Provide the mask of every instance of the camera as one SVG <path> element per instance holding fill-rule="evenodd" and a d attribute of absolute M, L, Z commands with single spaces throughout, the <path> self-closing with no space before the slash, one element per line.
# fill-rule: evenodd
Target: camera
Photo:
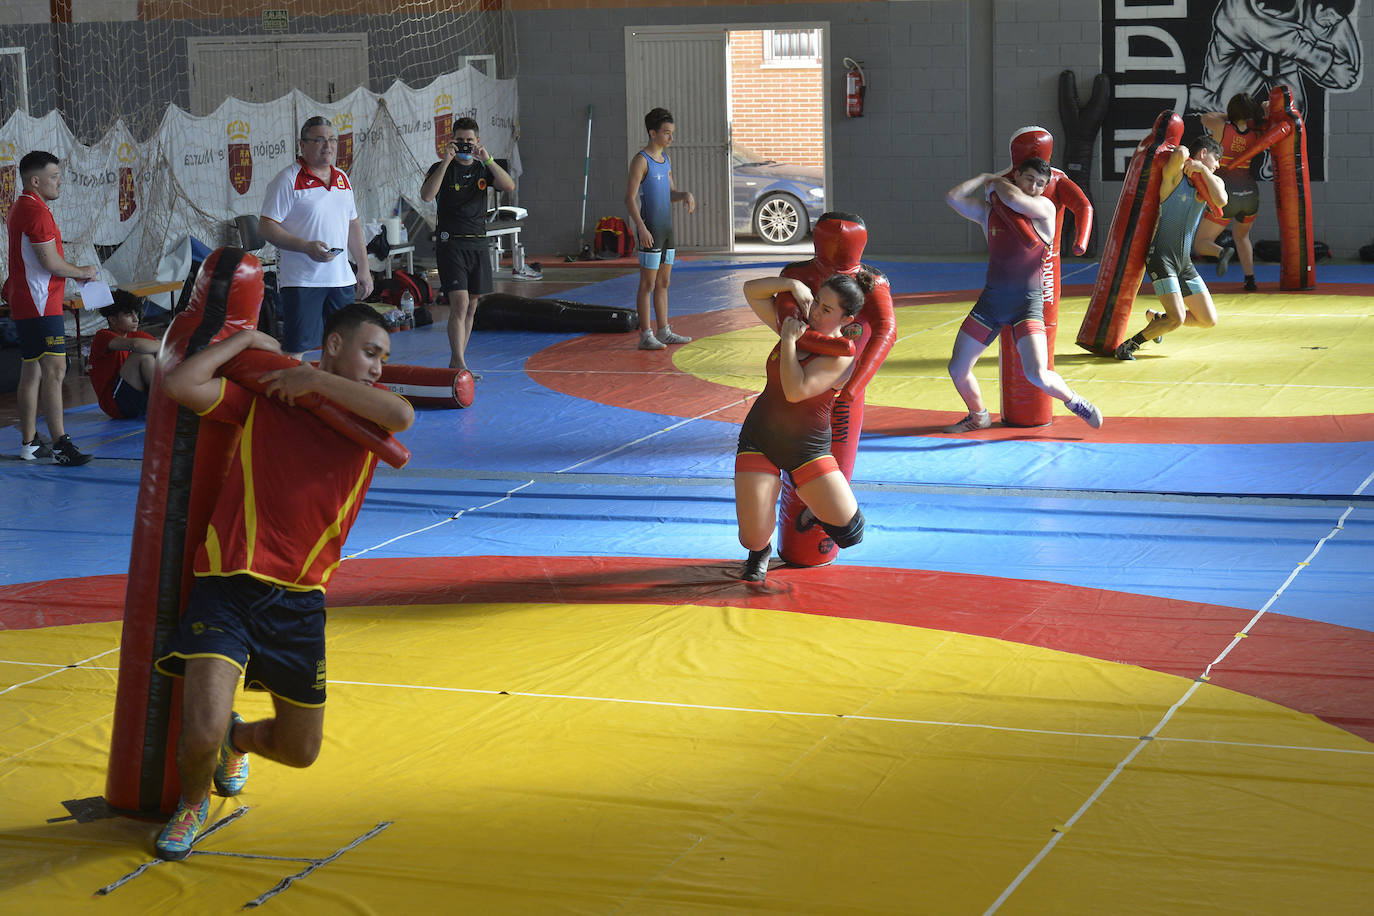
<path fill-rule="evenodd" d="M 454 140 L 455 147 L 457 152 L 463 154 L 471 154 L 474 149 L 474 142 L 471 140 L 460 138 Z"/>

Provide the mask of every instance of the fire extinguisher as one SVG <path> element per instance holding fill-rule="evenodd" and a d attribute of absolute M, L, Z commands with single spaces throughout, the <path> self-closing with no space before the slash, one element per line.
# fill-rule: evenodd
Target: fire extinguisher
<path fill-rule="evenodd" d="M 846 116 L 852 118 L 863 117 L 863 102 L 866 91 L 866 83 L 860 63 L 846 56 L 843 60 L 848 69 L 846 75 Z"/>

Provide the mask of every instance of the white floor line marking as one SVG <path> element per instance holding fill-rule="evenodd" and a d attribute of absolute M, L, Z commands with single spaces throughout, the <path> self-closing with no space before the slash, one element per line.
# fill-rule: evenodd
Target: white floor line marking
<path fill-rule="evenodd" d="M 1196 692 L 1202 682 L 1196 680 L 1164 715 L 1147 736 L 1140 738 L 1130 751 L 1099 784 L 1078 809 L 1064 824 L 1062 829 L 1055 828 L 1050 839 L 984 912 L 984 916 L 994 914 L 1024 880 L 1052 850 L 1064 835 L 1087 811 L 1153 738 L 1156 733 L 1170 720 L 1175 712 Z"/>
<path fill-rule="evenodd" d="M 341 557 L 340 561 L 354 559 L 397 542 L 441 527 L 460 518 L 465 514 L 493 507 L 511 499 L 514 494 L 534 484 L 535 480 L 528 480 L 523 483 L 506 491 L 504 495 L 479 506 L 473 506 L 455 511 L 451 516 L 429 525 L 397 535 L 385 541 L 359 550 Z"/>
<path fill-rule="evenodd" d="M 1355 507 L 1347 506 L 1330 532 L 1320 538 L 1304 560 L 1299 563 L 1262 607 L 1222 651 L 1206 667 L 1203 673 L 1165 714 L 1148 735 L 1141 739 L 1130 752 L 1099 785 L 1064 825 L 1065 830 L 1069 829 L 1098 799 L 1124 769 L 1158 733 L 1182 706 L 1210 676 L 1211 670 L 1223 660 L 1268 611 L 1303 569 L 1307 568 L 1326 543 L 1344 528 L 1344 523 Z M 1063 831 L 1056 829 L 1050 839 L 1004 890 L 985 912 L 984 916 L 994 914 L 1024 880 L 1050 852 L 1064 835 Z M 1360 495 L 1374 480 L 1374 473 L 1370 473 L 1356 490 L 1356 495 Z"/>
<path fill-rule="evenodd" d="M 91 661 L 118 651 L 118 646 L 99 653 L 81 661 L 65 665 L 55 666 L 54 670 L 43 674 L 30 680 L 14 684 L 0 690 L 0 696 L 23 687 L 28 686 L 43 680 L 63 670 L 80 667 Z"/>
<path fill-rule="evenodd" d="M 655 432 L 640 437 L 610 450 L 559 469 L 555 473 L 567 473 L 587 464 L 602 460 L 626 449 L 665 434 L 693 422 L 704 419 L 728 409 L 745 404 L 757 397 L 757 394 L 750 394 L 693 417 L 683 419 Z"/>
<path fill-rule="evenodd" d="M 488 689 L 330 679 L 330 685 L 519 697 L 537 699 L 614 703 L 684 709 L 770 715 L 785 717 L 829 719 L 971 729 L 1075 738 L 1140 741 L 1148 739 L 1192 743 L 1243 746 L 1281 750 L 1341 753 L 1374 756 L 1374 749 L 1365 750 L 1223 741 L 1207 739 L 1157 738 L 1153 735 L 1121 734 L 1031 728 L 980 723 L 853 714 L 689 703 L 683 702 L 583 695 L 556 694 Z"/>
<path fill-rule="evenodd" d="M 610 450 L 556 470 L 552 475 L 565 475 L 587 464 L 602 460 L 633 446 L 650 440 L 695 421 L 708 418 L 714 414 L 748 402 L 758 395 L 751 394 L 690 418 L 682 419 L 664 428 L 616 447 Z M 466 514 L 490 508 L 509 500 L 514 494 L 534 484 L 535 480 L 527 480 L 519 486 L 511 488 L 502 496 L 482 505 L 459 510 L 447 518 L 415 530 L 396 535 L 386 541 L 366 547 L 341 557 L 341 561 L 358 558 L 397 542 L 443 526 L 460 518 Z"/>

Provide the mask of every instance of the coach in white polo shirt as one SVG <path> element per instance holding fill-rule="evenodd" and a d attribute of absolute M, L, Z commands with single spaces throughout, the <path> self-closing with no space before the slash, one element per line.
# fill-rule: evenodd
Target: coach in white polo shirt
<path fill-rule="evenodd" d="M 269 183 L 259 222 L 259 235 L 279 249 L 278 281 L 285 334 L 283 351 L 300 359 L 304 352 L 321 346 L 324 317 L 357 299 L 365 299 L 374 286 L 366 255 L 364 236 L 348 175 L 334 167 L 337 145 L 333 124 L 326 117 L 316 116 L 307 120 L 300 131 L 300 156 Z M 356 273 L 350 266 L 345 250 L 358 266 Z"/>

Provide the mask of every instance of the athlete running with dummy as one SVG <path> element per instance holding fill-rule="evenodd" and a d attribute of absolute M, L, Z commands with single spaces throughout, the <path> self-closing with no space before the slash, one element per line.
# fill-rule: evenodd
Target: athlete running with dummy
<path fill-rule="evenodd" d="M 1051 174 L 1049 164 L 1034 156 L 1023 161 L 1011 179 L 992 173 L 979 174 L 950 190 L 945 197 L 953 210 L 983 228 L 990 247 L 986 286 L 957 335 L 948 367 L 951 379 L 970 412 L 964 419 L 941 430 L 946 433 L 963 433 L 992 426 L 974 371 L 975 363 L 1004 327 L 1010 324 L 1027 381 L 1065 403 L 1067 408 L 1094 428 L 1102 426 L 1102 413 L 1090 402 L 1075 393 L 1049 365 L 1047 341 L 1043 315 L 1042 263 L 1054 236 L 1055 204 L 1042 196 Z M 1041 242 L 1028 247 L 1001 208 L 994 206 L 993 194 L 1008 209 L 1029 219 Z"/>
<path fill-rule="evenodd" d="M 766 363 L 767 386 L 754 403 L 740 430 L 735 468 L 735 488 L 739 541 L 749 552 L 740 577 L 747 581 L 764 582 L 772 549 L 771 540 L 781 486 L 780 471 L 788 472 L 800 497 L 838 547 L 849 547 L 862 541 L 865 521 L 849 484 L 831 452 L 831 411 L 839 390 L 850 376 L 853 356 L 822 356 L 798 351 L 797 342 L 808 329 L 821 336 L 839 338 L 842 330 L 860 312 L 875 280 L 871 275 L 861 272 L 853 276 L 837 274 L 824 281 L 815 297 L 801 280 L 779 277 L 753 279 L 744 284 L 744 295 L 752 310 L 781 337 Z M 773 296 L 789 293 L 804 318 L 790 315 L 780 320 Z"/>
<path fill-rule="evenodd" d="M 1178 145 L 1165 165 L 1159 190 L 1158 220 L 1145 265 L 1154 289 L 1164 308 L 1163 312 L 1147 311 L 1148 322 L 1142 331 L 1121 343 L 1115 352 L 1117 360 L 1134 360 L 1136 351 L 1150 338 L 1159 343 L 1164 335 L 1182 326 L 1210 328 L 1217 324 L 1216 306 L 1191 260 L 1190 253 L 1203 209 L 1210 208 L 1221 213 L 1228 200 L 1223 182 L 1215 173 L 1220 160 L 1221 145 L 1209 136 L 1201 135 L 1193 140 L 1195 152 L 1190 155 L 1188 147 Z"/>

